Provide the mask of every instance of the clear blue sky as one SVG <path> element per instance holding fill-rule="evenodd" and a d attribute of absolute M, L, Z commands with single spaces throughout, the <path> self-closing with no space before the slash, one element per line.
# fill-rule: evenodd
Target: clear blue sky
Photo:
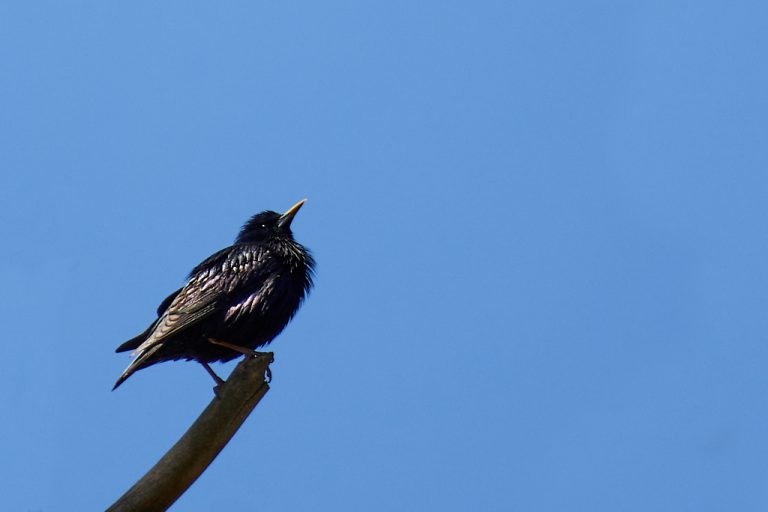
<path fill-rule="evenodd" d="M 296 235 L 318 259 L 317 289 L 276 344 L 273 389 L 219 458 L 176 506 L 175 510 L 496 511 L 765 511 L 768 507 L 768 145 L 768 10 L 763 2 L 390 2 L 5 2 L 0 5 L 0 228 L 3 325 L 0 442 L 3 510 L 38 512 L 100 510 L 110 504 L 172 444 L 211 399 L 212 380 L 197 364 L 170 363 L 139 372 L 114 394 L 109 388 L 130 359 L 113 348 L 146 327 L 159 303 L 201 259 L 230 243 L 245 218 L 262 209 L 283 210 L 305 196 L 310 199 L 295 221 Z"/>

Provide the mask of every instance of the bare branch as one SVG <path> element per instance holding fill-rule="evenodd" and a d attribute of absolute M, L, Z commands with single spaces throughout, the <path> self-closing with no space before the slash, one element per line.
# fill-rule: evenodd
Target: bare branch
<path fill-rule="evenodd" d="M 238 365 L 224 384 L 217 387 L 217 395 L 182 437 L 147 473 L 106 511 L 111 512 L 163 511 L 168 509 L 204 471 L 228 442 L 269 389 L 265 378 L 272 360 L 272 353 L 266 353 L 254 358 L 247 358 Z"/>

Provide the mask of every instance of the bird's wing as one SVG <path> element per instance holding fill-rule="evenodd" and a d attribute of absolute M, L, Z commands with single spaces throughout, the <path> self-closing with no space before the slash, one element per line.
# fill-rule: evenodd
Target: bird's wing
<path fill-rule="evenodd" d="M 139 356 L 146 352 L 149 348 L 156 345 L 169 337 L 177 334 L 205 318 L 215 311 L 219 305 L 226 301 L 227 293 L 224 277 L 221 271 L 221 264 L 227 260 L 232 248 L 228 247 L 212 255 L 194 269 L 184 287 L 167 297 L 158 308 L 159 317 L 150 330 L 144 341 L 135 349 L 134 354 Z"/>
<path fill-rule="evenodd" d="M 160 306 L 158 310 L 160 316 L 143 343 L 136 348 L 135 353 L 140 356 L 151 347 L 197 323 L 216 311 L 226 311 L 225 322 L 229 323 L 237 317 L 251 312 L 261 296 L 271 290 L 272 282 L 264 279 L 264 274 L 268 274 L 269 266 L 264 264 L 270 255 L 269 250 L 263 247 L 253 251 L 241 251 L 234 245 L 209 257 L 193 270 L 187 283 L 177 294 L 169 296 Z M 247 303 L 240 302 L 245 298 Z"/>
<path fill-rule="evenodd" d="M 135 371 L 150 364 L 154 356 L 162 347 L 165 341 L 204 319 L 215 313 L 225 313 L 224 323 L 229 324 L 255 307 L 258 302 L 259 292 L 253 293 L 254 286 L 263 293 L 270 286 L 263 277 L 271 271 L 266 263 L 269 250 L 262 248 L 251 251 L 244 251 L 234 245 L 211 256 L 193 270 L 187 283 L 177 294 L 173 294 L 162 303 L 158 310 L 160 316 L 147 332 L 146 339 L 131 353 L 136 357 L 114 385 L 114 390 Z M 245 298 L 246 304 L 240 304 Z"/>
<path fill-rule="evenodd" d="M 235 253 L 231 246 L 212 255 L 194 269 L 184 287 L 178 292 L 165 299 L 158 308 L 159 317 L 147 331 L 146 338 L 132 352 L 135 358 L 113 386 L 114 390 L 137 370 L 150 364 L 153 356 L 162 348 L 164 341 L 206 318 L 221 308 L 226 306 L 232 279 L 228 277 L 229 262 Z"/>
<path fill-rule="evenodd" d="M 201 279 L 192 278 L 187 284 L 171 302 L 157 321 L 152 330 L 141 345 L 136 348 L 135 353 L 141 354 L 151 347 L 174 335 L 179 333 L 213 313 L 222 302 L 226 300 L 226 293 L 219 285 L 220 277 L 214 275 Z"/>
<path fill-rule="evenodd" d="M 146 338 L 132 353 L 135 357 L 114 385 L 113 390 L 119 386 L 137 370 L 150 364 L 154 355 L 161 349 L 168 337 L 179 333 L 198 322 L 217 310 L 220 301 L 225 300 L 226 294 L 218 285 L 220 278 L 209 272 L 209 276 L 193 277 L 175 297 L 159 319 L 150 327 L 150 331 Z"/>
<path fill-rule="evenodd" d="M 183 289 L 182 287 L 171 294 L 163 300 L 160 304 L 157 309 L 157 315 L 159 319 L 163 314 L 168 308 Z"/>
<path fill-rule="evenodd" d="M 162 303 L 158 306 L 157 311 L 158 319 L 155 320 L 145 331 L 121 344 L 116 350 L 117 353 L 136 349 L 140 345 L 145 341 L 155 328 L 163 314 L 168 308 L 176 297 L 181 292 L 183 288 L 180 288 L 164 299 Z"/>

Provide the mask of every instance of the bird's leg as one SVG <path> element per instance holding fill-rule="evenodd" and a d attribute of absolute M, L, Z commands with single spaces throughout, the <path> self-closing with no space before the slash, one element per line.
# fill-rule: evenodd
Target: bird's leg
<path fill-rule="evenodd" d="M 217 384 L 213 389 L 215 395 L 219 398 L 221 398 L 219 393 L 221 385 L 222 385 L 226 382 L 218 376 L 207 363 L 202 361 L 198 361 L 215 381 Z"/>
<path fill-rule="evenodd" d="M 247 357 L 255 358 L 270 353 L 264 353 L 255 351 L 249 348 L 214 339 L 212 338 L 208 338 L 208 341 L 213 344 L 225 347 L 235 351 L 243 354 Z M 272 374 L 271 369 L 267 365 L 266 372 L 266 381 L 267 383 L 271 382 L 272 378 Z"/>
<path fill-rule="evenodd" d="M 207 340 L 213 344 L 225 347 L 245 355 L 253 358 L 258 357 L 259 353 L 251 349 L 237 345 L 222 341 L 211 338 Z"/>
<path fill-rule="evenodd" d="M 209 374 L 215 381 L 218 385 L 222 385 L 225 381 L 218 376 L 206 362 L 200 361 L 199 360 L 200 363 Z"/>

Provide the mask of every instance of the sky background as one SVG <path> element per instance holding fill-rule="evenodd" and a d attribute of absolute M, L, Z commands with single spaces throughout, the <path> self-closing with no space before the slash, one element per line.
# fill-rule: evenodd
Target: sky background
<path fill-rule="evenodd" d="M 247 217 L 263 209 L 284 210 L 303 197 L 310 198 L 293 224 L 297 239 L 312 249 L 318 262 L 317 289 L 274 345 L 273 388 L 226 449 L 172 510 L 708 511 L 768 509 L 768 145 L 768 9 L 763 2 L 388 1 L 384 2 L 0 2 L 0 321 L 4 327 L 0 379 L 0 476 L 3 510 L 38 512 L 100 510 L 112 503 L 169 448 L 212 398 L 212 381 L 198 364 L 168 363 L 139 372 L 114 394 L 109 389 L 130 359 L 113 348 L 149 325 L 158 304 L 200 260 L 230 243 Z M 227 376 L 234 363 L 214 367 Z"/>

